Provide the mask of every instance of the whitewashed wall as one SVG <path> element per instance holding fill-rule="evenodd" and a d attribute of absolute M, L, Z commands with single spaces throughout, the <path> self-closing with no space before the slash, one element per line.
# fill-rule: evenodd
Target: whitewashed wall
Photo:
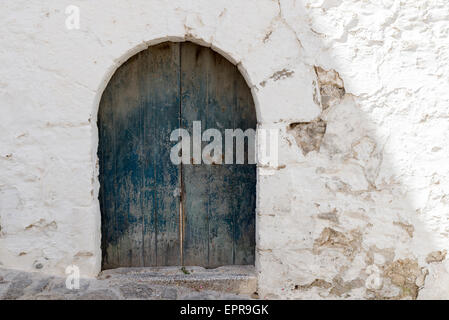
<path fill-rule="evenodd" d="M 102 92 L 113 73 L 126 59 L 149 45 L 168 40 L 190 40 L 211 47 L 239 66 L 254 94 L 260 127 L 275 127 L 281 130 L 279 167 L 269 175 L 259 175 L 257 221 L 257 268 L 261 298 L 449 298 L 449 264 L 444 252 L 449 246 L 449 8 L 445 0 L 313 0 L 203 0 L 193 1 L 117 0 L 113 1 L 3 0 L 0 15 L 0 266 L 62 275 L 68 264 L 76 263 L 84 276 L 95 276 L 100 270 L 100 220 L 96 155 L 97 143 L 96 113 Z M 74 4 L 81 9 L 80 30 L 67 30 L 65 8 Z"/>

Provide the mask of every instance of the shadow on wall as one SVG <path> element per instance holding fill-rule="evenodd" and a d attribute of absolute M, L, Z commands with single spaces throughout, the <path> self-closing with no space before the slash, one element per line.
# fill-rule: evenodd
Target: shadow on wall
<path fill-rule="evenodd" d="M 272 218 L 272 227 L 285 234 L 285 241 L 267 255 L 261 249 L 261 261 L 279 272 L 272 279 L 265 278 L 259 283 L 278 288 L 276 292 L 266 290 L 268 298 L 345 298 L 390 299 L 443 298 L 435 274 L 441 272 L 447 276 L 444 265 L 446 252 L 435 239 L 434 234 L 439 225 L 428 225 L 425 220 L 430 210 L 422 200 L 429 196 L 430 186 L 439 184 L 437 174 L 430 176 L 418 170 L 416 147 L 426 141 L 409 130 L 421 126 L 421 132 L 428 127 L 411 112 L 396 112 L 391 100 L 404 104 L 402 99 L 410 94 L 407 89 L 385 88 L 373 95 L 356 96 L 346 91 L 344 82 L 336 70 L 315 65 L 317 81 L 312 85 L 316 86 L 315 102 L 323 108 L 320 117 L 314 121 L 288 124 L 284 138 L 297 153 L 298 161 L 277 172 L 277 178 L 267 178 L 289 181 L 284 199 L 290 198 L 290 203 Z M 428 163 L 423 163 L 425 170 L 430 169 Z"/>

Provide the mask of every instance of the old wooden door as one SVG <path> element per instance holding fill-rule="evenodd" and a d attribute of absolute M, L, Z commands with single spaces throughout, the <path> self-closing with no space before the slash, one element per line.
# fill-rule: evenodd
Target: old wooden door
<path fill-rule="evenodd" d="M 122 267 L 193 265 L 208 267 L 237 264 L 253 264 L 255 251 L 255 215 L 256 169 L 255 164 L 224 164 L 220 165 L 196 164 L 174 165 L 170 159 L 170 151 L 176 142 L 169 141 L 171 132 L 178 128 L 185 128 L 192 134 L 192 121 L 201 121 L 203 131 L 209 128 L 216 128 L 222 132 L 224 141 L 224 130 L 239 128 L 243 130 L 256 127 L 256 117 L 251 93 L 237 68 L 211 49 L 190 43 L 177 43 L 165 42 L 141 52 L 131 58 L 116 71 L 104 92 L 101 100 L 98 119 L 99 135 L 100 187 L 100 203 L 102 215 L 102 237 L 103 269 Z"/>

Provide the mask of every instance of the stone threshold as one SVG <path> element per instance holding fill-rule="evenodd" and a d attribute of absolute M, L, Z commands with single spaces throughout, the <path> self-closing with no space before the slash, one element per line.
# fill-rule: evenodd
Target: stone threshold
<path fill-rule="evenodd" d="M 121 282 L 126 281 L 135 281 L 141 283 L 170 286 L 179 286 L 197 290 L 207 290 L 237 294 L 246 295 L 251 295 L 257 292 L 257 278 L 254 266 L 224 266 L 213 269 L 207 269 L 202 267 L 192 266 L 183 267 L 179 266 L 172 266 L 168 267 L 153 267 L 131 268 L 121 268 L 105 270 L 100 273 L 98 277 L 99 280 L 108 280 L 112 282 L 117 281 Z"/>

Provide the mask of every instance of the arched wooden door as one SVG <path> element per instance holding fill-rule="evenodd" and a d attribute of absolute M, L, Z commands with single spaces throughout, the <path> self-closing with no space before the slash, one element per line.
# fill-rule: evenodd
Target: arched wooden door
<path fill-rule="evenodd" d="M 201 121 L 203 131 L 209 128 L 216 128 L 222 132 L 224 141 L 224 129 L 256 129 L 256 118 L 254 105 L 250 91 L 237 68 L 211 49 L 190 43 L 175 43 L 167 42 L 152 47 L 133 56 L 116 71 L 104 92 L 100 104 L 98 120 L 99 134 L 100 186 L 100 203 L 102 215 L 102 238 L 103 268 L 184 265 L 196 265 L 206 267 L 253 264 L 255 251 L 255 220 L 256 166 L 252 164 L 224 164 L 220 165 L 194 164 L 174 165 L 170 159 L 170 150 L 177 143 L 170 141 L 170 133 L 177 128 L 185 128 L 192 134 L 192 121 Z"/>

